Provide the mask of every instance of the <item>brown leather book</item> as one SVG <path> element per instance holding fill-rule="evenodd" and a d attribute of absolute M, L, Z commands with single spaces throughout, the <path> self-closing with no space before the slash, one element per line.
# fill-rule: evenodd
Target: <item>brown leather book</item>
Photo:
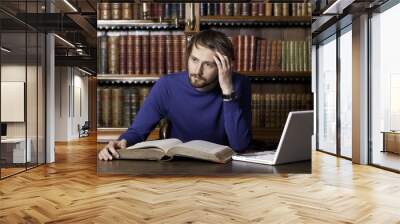
<path fill-rule="evenodd" d="M 166 48 L 166 69 L 168 74 L 173 72 L 174 70 L 173 59 L 174 61 L 173 45 L 172 36 L 170 32 L 165 36 L 166 40 L 165 42 Z"/>
<path fill-rule="evenodd" d="M 289 3 L 282 3 L 282 16 L 289 16 L 290 15 L 289 12 Z"/>
<path fill-rule="evenodd" d="M 122 125 L 123 127 L 127 128 L 130 126 L 131 122 L 131 116 L 130 118 L 131 110 L 130 101 L 131 93 L 130 95 L 131 89 L 130 87 L 126 88 L 123 88 L 123 108 L 123 115 L 122 113 L 123 118 Z"/>
<path fill-rule="evenodd" d="M 266 2 L 265 5 L 265 16 L 272 16 L 273 14 L 273 3 Z"/>
<path fill-rule="evenodd" d="M 229 16 L 240 16 L 241 14 L 242 9 L 242 5 L 241 3 L 227 3 L 226 14 Z M 232 5 L 233 4 L 233 11 L 232 8 L 230 6 Z"/>
<path fill-rule="evenodd" d="M 271 41 L 267 40 L 265 41 L 266 48 L 266 52 L 265 65 L 265 69 L 263 70 L 267 71 L 270 71 L 271 69 Z"/>
<path fill-rule="evenodd" d="M 134 59 L 135 61 L 134 52 L 134 46 L 135 48 L 134 41 L 135 41 L 134 38 L 135 33 L 131 31 L 128 33 L 127 40 L 127 48 L 126 52 L 127 68 L 127 74 L 133 74 L 135 73 L 134 66 Z"/>
<path fill-rule="evenodd" d="M 277 41 L 275 40 L 274 39 L 271 43 L 271 54 L 270 67 L 270 71 L 271 71 L 275 72 L 276 70 L 276 65 L 277 53 L 276 48 L 277 50 Z"/>
<path fill-rule="evenodd" d="M 141 31 L 142 39 L 142 70 L 143 74 L 149 74 L 150 70 L 150 62 L 149 64 L 150 56 L 150 40 L 149 31 Z"/>
<path fill-rule="evenodd" d="M 256 63 L 256 37 L 252 35 L 251 37 L 250 35 L 250 47 L 249 62 L 248 60 L 249 66 L 249 71 L 255 71 Z"/>
<path fill-rule="evenodd" d="M 183 71 L 187 69 L 186 67 L 187 65 L 187 59 L 186 50 L 187 46 L 186 41 L 186 37 L 184 33 L 183 32 L 181 36 L 180 34 L 181 49 L 180 47 L 181 51 L 181 64 L 180 71 Z"/>
<path fill-rule="evenodd" d="M 277 96 L 274 92 L 274 94 L 271 94 L 270 109 L 271 107 L 270 112 L 271 110 L 270 115 L 271 113 L 270 118 L 270 123 L 269 127 L 272 128 L 277 128 L 276 123 L 277 107 Z"/>
<path fill-rule="evenodd" d="M 98 3 L 99 13 L 99 17 L 97 17 L 101 20 L 110 20 L 111 18 L 111 7 L 110 3 Z"/>
<path fill-rule="evenodd" d="M 179 71 L 181 66 L 180 67 L 181 61 L 181 46 L 180 37 L 181 33 L 178 31 L 173 31 L 172 34 L 172 54 L 174 59 L 172 63 L 173 64 L 173 68 L 172 71 L 175 72 Z"/>
<path fill-rule="evenodd" d="M 141 11 L 140 13 L 141 4 L 139 3 L 133 3 L 132 6 L 132 10 L 133 18 L 134 20 L 138 20 L 141 19 Z"/>
<path fill-rule="evenodd" d="M 256 99 L 257 97 L 255 92 L 254 94 L 254 90 L 252 94 L 251 92 L 251 104 L 252 120 L 252 126 L 254 129 L 257 125 L 256 114 Z"/>
<path fill-rule="evenodd" d="M 237 71 L 243 71 L 244 65 L 243 67 L 244 58 L 243 60 L 244 54 L 244 36 L 240 35 L 238 36 L 237 37 Z"/>
<path fill-rule="evenodd" d="M 266 65 L 266 47 L 267 41 L 265 40 L 260 40 L 260 44 L 258 48 L 260 49 L 260 56 L 258 62 L 259 60 L 259 71 L 265 71 Z"/>
<path fill-rule="evenodd" d="M 127 51 L 126 53 L 127 47 L 127 32 L 121 32 L 120 39 L 119 38 L 120 56 L 120 74 L 127 74 Z"/>
<path fill-rule="evenodd" d="M 281 40 L 277 40 L 276 43 L 276 58 L 275 67 L 275 71 L 282 71 L 281 65 L 282 59 L 282 42 Z"/>
<path fill-rule="evenodd" d="M 158 72 L 158 58 L 159 54 L 158 49 L 159 51 L 158 44 L 158 39 L 157 32 L 150 32 L 150 73 L 153 74 L 157 74 Z"/>
<path fill-rule="evenodd" d="M 107 68 L 108 61 L 107 60 L 107 50 L 108 52 L 107 43 L 107 37 L 105 33 L 106 32 L 99 32 L 97 33 L 98 43 L 98 72 L 99 74 L 103 74 L 107 73 L 108 69 Z"/>
<path fill-rule="evenodd" d="M 249 62 L 250 58 L 250 54 L 251 50 L 250 45 L 250 36 L 248 35 L 244 35 L 243 48 L 244 52 L 243 61 L 243 67 L 242 67 L 244 72 L 246 72 L 250 70 L 249 66 L 250 64 Z"/>
<path fill-rule="evenodd" d="M 160 32 L 158 36 L 158 46 L 159 50 L 158 61 L 158 74 L 161 75 L 165 74 L 166 72 L 166 60 L 167 56 L 166 51 L 166 36 L 169 34 L 166 32 Z"/>
<path fill-rule="evenodd" d="M 131 123 L 133 122 L 135 118 L 139 108 L 139 97 L 138 88 L 141 88 L 135 86 L 135 87 L 130 89 L 130 104 L 129 102 L 130 108 L 130 117 Z"/>
<path fill-rule="evenodd" d="M 114 20 L 120 20 L 121 18 L 121 4 L 119 3 L 111 3 L 111 19 Z"/>
<path fill-rule="evenodd" d="M 101 108 L 101 122 L 103 127 L 111 127 L 111 89 L 109 88 L 103 88 L 100 90 Z"/>
<path fill-rule="evenodd" d="M 141 32 L 143 31 L 137 31 L 135 32 L 134 43 L 135 47 L 134 56 L 134 62 L 135 74 L 138 75 L 142 74 L 142 64 L 143 66 L 142 57 L 142 52 L 143 54 L 142 48 L 143 44 L 142 41 L 142 37 Z"/>
<path fill-rule="evenodd" d="M 119 59 L 120 54 L 119 47 L 119 33 L 108 33 L 108 63 L 109 73 L 112 74 L 119 74 L 119 64 L 120 66 Z"/>
<path fill-rule="evenodd" d="M 133 17 L 133 8 L 132 3 L 122 3 L 121 9 L 122 7 L 122 12 L 121 19 L 124 20 L 131 20 Z"/>
<path fill-rule="evenodd" d="M 274 12 L 274 16 L 282 16 L 282 3 L 273 3 Z"/>
<path fill-rule="evenodd" d="M 250 15 L 253 16 L 258 16 L 258 3 L 256 2 L 252 2 L 248 4 L 250 4 L 251 11 Z"/>
<path fill-rule="evenodd" d="M 255 71 L 260 71 L 260 62 L 261 54 L 261 50 L 260 45 L 261 47 L 261 42 L 262 40 L 257 38 L 256 41 L 256 54 L 255 61 L 256 59 L 255 66 Z"/>
<path fill-rule="evenodd" d="M 111 108 L 112 114 L 112 127 L 118 128 L 123 126 L 122 123 L 122 118 L 123 106 L 122 102 L 123 98 L 122 92 L 122 88 L 118 87 L 114 88 L 112 88 L 111 93 L 111 104 L 112 110 Z"/>
<path fill-rule="evenodd" d="M 271 128 L 271 94 L 267 93 L 266 93 L 264 97 L 265 101 L 264 108 L 265 114 L 264 119 L 264 127 L 267 128 Z"/>

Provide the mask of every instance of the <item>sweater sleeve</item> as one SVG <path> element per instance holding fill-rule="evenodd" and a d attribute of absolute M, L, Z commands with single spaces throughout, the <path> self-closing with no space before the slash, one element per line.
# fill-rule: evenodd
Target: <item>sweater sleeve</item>
<path fill-rule="evenodd" d="M 133 145 L 139 142 L 145 141 L 150 133 L 155 127 L 160 120 L 162 118 L 166 115 L 167 111 L 165 102 L 164 97 L 167 97 L 166 85 L 166 81 L 164 78 L 160 78 L 155 84 L 152 88 L 149 94 L 146 98 L 143 104 L 140 108 L 132 124 L 125 133 L 122 134 L 119 138 L 119 140 L 125 139 L 127 142 L 127 146 Z"/>
<path fill-rule="evenodd" d="M 229 144 L 235 152 L 242 152 L 250 146 L 252 137 L 251 128 L 251 85 L 249 80 L 247 77 L 234 89 L 238 95 L 238 99 L 234 101 L 224 101 L 223 104 L 224 120 L 225 130 L 228 138 Z"/>

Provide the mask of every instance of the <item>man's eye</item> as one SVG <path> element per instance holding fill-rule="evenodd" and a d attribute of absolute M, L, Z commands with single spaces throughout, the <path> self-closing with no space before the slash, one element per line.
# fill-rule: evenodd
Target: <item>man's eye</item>
<path fill-rule="evenodd" d="M 197 62 L 199 60 L 196 58 L 192 58 L 192 61 Z"/>
<path fill-rule="evenodd" d="M 210 63 L 206 63 L 205 65 L 209 67 L 213 67 L 214 65 Z"/>

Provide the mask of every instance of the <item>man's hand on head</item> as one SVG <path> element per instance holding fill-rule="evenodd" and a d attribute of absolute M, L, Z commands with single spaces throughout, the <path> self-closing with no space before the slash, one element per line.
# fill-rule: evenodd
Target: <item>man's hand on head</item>
<path fill-rule="evenodd" d="M 232 68 L 230 59 L 227 56 L 223 55 L 217 51 L 216 52 L 216 56 L 214 56 L 214 59 L 216 64 L 218 68 L 218 74 L 219 82 L 222 92 L 225 96 L 230 94 L 234 91 L 233 87 L 232 78 Z"/>
<path fill-rule="evenodd" d="M 127 141 L 124 139 L 117 141 L 111 141 L 99 152 L 98 156 L 99 160 L 111 160 L 114 158 L 119 158 L 119 154 L 118 154 L 117 150 L 121 149 L 125 149 L 127 145 Z"/>

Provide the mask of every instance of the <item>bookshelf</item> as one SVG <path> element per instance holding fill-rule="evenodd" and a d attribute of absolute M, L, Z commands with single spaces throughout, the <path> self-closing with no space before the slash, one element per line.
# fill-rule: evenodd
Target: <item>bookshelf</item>
<path fill-rule="evenodd" d="M 234 55 L 246 55 L 253 54 L 252 60 L 258 62 L 250 62 L 246 60 L 241 63 L 249 63 L 249 65 L 242 67 L 235 66 L 238 73 L 248 76 L 252 82 L 252 116 L 261 124 L 252 124 L 253 138 L 275 143 L 279 140 L 287 114 L 291 110 L 304 110 L 312 108 L 310 46 L 305 44 L 310 41 L 311 15 L 307 3 L 303 1 L 296 1 L 273 3 L 268 3 L 260 1 L 253 1 L 245 3 L 184 3 L 185 7 L 179 6 L 184 13 L 176 13 L 175 17 L 164 18 L 166 11 L 161 9 L 166 9 L 170 3 L 160 3 L 146 1 L 148 5 L 139 7 L 144 8 L 152 7 L 159 9 L 154 11 L 149 10 L 147 19 L 143 19 L 140 15 L 129 19 L 102 19 L 97 21 L 98 31 L 103 33 L 99 39 L 104 38 L 115 32 L 126 32 L 122 35 L 137 35 L 133 32 L 147 31 L 149 36 L 146 44 L 150 43 L 153 32 L 157 39 L 161 35 L 171 36 L 171 39 L 165 42 L 166 50 L 161 53 L 168 57 L 171 50 L 171 58 L 181 56 L 178 60 L 166 61 L 154 71 L 147 70 L 143 73 L 143 67 L 137 71 L 124 69 L 111 72 L 103 70 L 98 76 L 99 88 L 150 88 L 159 79 L 161 75 L 184 70 L 185 60 L 185 52 L 181 51 L 191 36 L 204 29 L 215 29 L 225 33 L 233 41 L 234 47 L 238 45 L 237 39 L 244 38 L 252 38 L 256 40 L 254 50 L 245 53 L 236 47 Z M 123 132 L 127 127 L 99 127 L 97 132 L 109 137 L 111 132 L 115 137 Z M 158 59 L 146 59 L 150 62 L 142 62 L 143 56 L 139 59 L 140 63 L 159 66 Z M 243 11 L 230 12 L 224 10 L 229 8 L 239 7 Z M 257 50 L 261 44 L 265 44 L 262 51 L 269 52 L 264 54 Z M 142 55 L 160 54 L 151 50 L 148 52 L 142 53 Z M 150 136 L 158 136 L 159 129 L 155 129 Z M 185 38 L 173 40 L 177 35 Z M 258 6 L 257 14 L 251 12 Z M 270 14 L 267 7 L 272 7 Z M 267 123 L 273 119 L 272 125 Z M 289 7 L 285 12 L 284 7 Z M 137 59 L 137 54 L 132 57 Z M 171 3 L 177 5 L 182 3 Z"/>

